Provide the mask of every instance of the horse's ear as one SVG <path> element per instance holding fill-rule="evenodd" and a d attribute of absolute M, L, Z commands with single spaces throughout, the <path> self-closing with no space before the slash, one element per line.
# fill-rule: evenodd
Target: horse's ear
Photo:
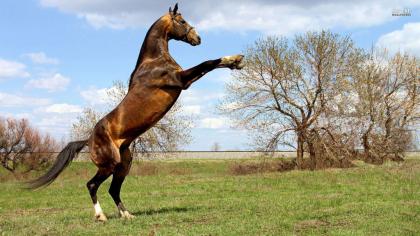
<path fill-rule="evenodd" d="M 178 7 L 178 3 L 176 3 L 174 7 L 173 14 L 176 15 L 177 13 Z"/>
<path fill-rule="evenodd" d="M 172 9 L 173 8 L 169 7 L 169 13 L 172 14 Z"/>

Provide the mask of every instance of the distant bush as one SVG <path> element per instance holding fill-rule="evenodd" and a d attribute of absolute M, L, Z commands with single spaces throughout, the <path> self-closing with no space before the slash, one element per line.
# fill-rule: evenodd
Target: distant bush
<path fill-rule="evenodd" d="M 32 170 L 38 170 L 44 168 L 53 157 L 54 156 L 54 152 L 58 150 L 59 146 L 57 142 L 52 137 L 47 134 L 43 134 L 37 129 L 30 126 L 28 120 L 24 119 L 19 120 L 10 118 L 6 119 L 0 117 L 0 164 L 7 170 L 14 173 L 18 171 L 21 172 L 28 172 Z"/>

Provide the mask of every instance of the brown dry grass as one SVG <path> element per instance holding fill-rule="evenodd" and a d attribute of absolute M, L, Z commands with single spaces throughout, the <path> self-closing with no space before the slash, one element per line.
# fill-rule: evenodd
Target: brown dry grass
<path fill-rule="evenodd" d="M 151 176 L 163 174 L 172 175 L 187 175 L 192 173 L 192 169 L 187 167 L 180 166 L 174 165 L 169 165 L 166 163 L 157 162 L 149 161 L 139 161 L 141 162 L 136 162 L 132 167 L 130 171 L 130 175 L 139 176 Z"/>
<path fill-rule="evenodd" d="M 131 176 L 132 175 L 139 176 L 150 176 L 160 174 L 158 173 L 162 170 L 162 166 L 160 163 L 146 162 L 142 161 L 137 163 L 135 164 L 137 165 L 133 165 L 130 171 Z"/>
<path fill-rule="evenodd" d="M 291 160 L 281 159 L 283 160 L 269 160 L 263 159 L 263 160 L 255 162 L 238 162 L 232 163 L 229 167 L 229 173 L 235 175 L 240 175 L 260 173 L 269 172 L 278 172 L 289 171 L 295 169 L 296 165 L 295 161 L 293 159 Z"/>
<path fill-rule="evenodd" d="M 229 173 L 235 175 L 242 175 L 259 173 L 270 172 L 283 172 L 292 170 L 297 169 L 297 165 L 295 159 L 285 159 L 269 160 L 264 158 L 258 161 L 248 162 L 236 162 L 232 163 L 229 167 Z M 340 160 L 324 160 L 316 162 L 316 169 L 341 168 L 350 168 L 355 166 L 353 163 L 346 159 Z M 304 159 L 302 169 L 307 170 L 311 169 L 310 159 Z"/>

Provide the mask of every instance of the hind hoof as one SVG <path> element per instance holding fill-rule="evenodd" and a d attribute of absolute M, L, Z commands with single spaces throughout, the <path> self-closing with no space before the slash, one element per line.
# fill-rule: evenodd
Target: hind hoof
<path fill-rule="evenodd" d="M 102 214 L 95 215 L 95 217 L 96 221 L 101 222 L 106 222 L 107 220 L 107 216 L 106 218 L 105 214 L 101 213 Z"/>
<path fill-rule="evenodd" d="M 126 219 L 131 219 L 135 218 L 135 216 L 131 214 L 127 211 L 124 211 L 120 212 L 120 214 L 121 218 Z"/>

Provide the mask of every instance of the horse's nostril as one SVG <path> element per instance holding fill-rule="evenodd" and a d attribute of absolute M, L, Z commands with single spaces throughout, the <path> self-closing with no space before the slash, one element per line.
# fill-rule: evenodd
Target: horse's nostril
<path fill-rule="evenodd" d="M 197 36 L 198 41 L 199 45 L 201 43 L 201 39 L 200 36 Z"/>

